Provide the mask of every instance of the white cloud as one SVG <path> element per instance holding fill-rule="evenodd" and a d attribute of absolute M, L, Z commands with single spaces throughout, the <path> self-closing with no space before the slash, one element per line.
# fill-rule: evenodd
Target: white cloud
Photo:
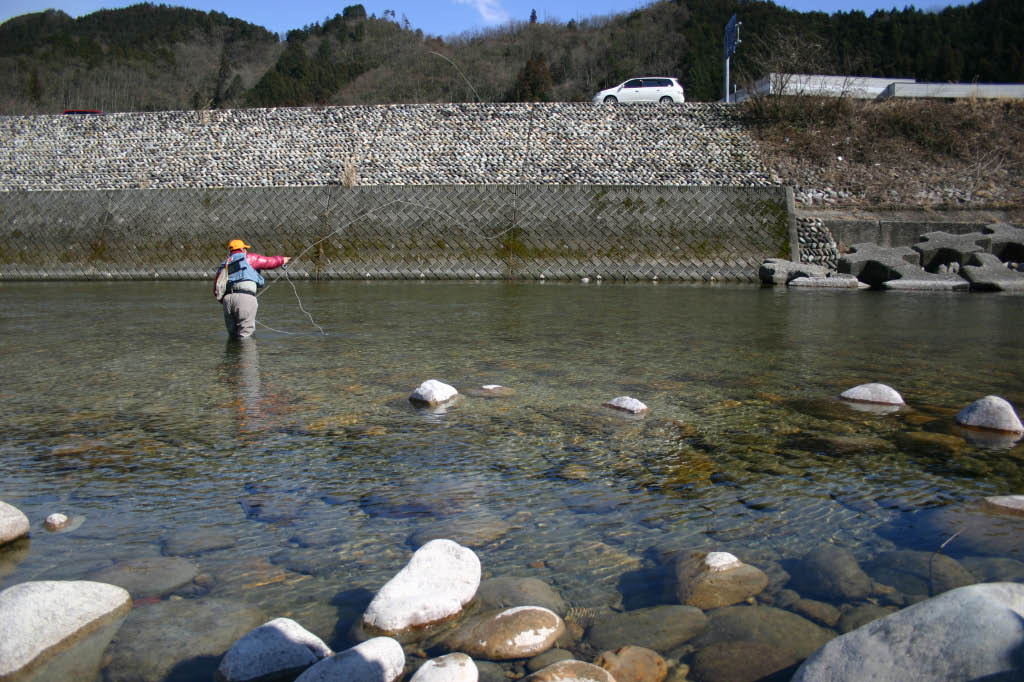
<path fill-rule="evenodd" d="M 458 4 L 469 5 L 477 11 L 485 23 L 490 24 L 499 24 L 509 21 L 509 15 L 501 6 L 499 0 L 454 0 Z"/>

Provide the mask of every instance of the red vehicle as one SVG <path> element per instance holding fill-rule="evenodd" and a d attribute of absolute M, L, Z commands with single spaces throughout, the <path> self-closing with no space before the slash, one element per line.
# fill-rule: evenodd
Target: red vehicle
<path fill-rule="evenodd" d="M 99 110 L 85 109 L 64 109 L 63 114 L 90 115 L 96 115 L 104 113 Z"/>

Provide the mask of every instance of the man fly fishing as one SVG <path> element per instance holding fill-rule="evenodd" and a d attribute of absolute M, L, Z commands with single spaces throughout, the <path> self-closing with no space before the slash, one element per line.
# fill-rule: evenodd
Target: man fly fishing
<path fill-rule="evenodd" d="M 222 263 L 218 269 L 214 284 L 214 295 L 223 305 L 225 324 L 230 337 L 237 339 L 249 338 L 253 333 L 258 306 L 256 293 L 265 283 L 264 278 L 259 274 L 259 270 L 278 268 L 288 263 L 291 258 L 286 256 L 267 256 L 247 252 L 251 247 L 240 239 L 233 239 L 227 245 L 230 252 L 228 259 Z"/>

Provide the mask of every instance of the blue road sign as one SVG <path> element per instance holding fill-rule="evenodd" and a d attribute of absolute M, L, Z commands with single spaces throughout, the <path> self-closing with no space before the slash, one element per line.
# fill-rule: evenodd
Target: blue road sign
<path fill-rule="evenodd" d="M 729 59 L 735 53 L 738 40 L 738 24 L 736 14 L 733 14 L 726 25 L 724 33 L 724 58 Z"/>

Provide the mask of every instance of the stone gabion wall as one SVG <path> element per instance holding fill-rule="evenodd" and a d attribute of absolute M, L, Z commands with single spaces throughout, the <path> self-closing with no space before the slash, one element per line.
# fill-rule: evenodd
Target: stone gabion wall
<path fill-rule="evenodd" d="M 771 185 L 770 174 L 758 159 L 753 140 L 729 108 L 718 104 L 652 105 L 596 105 L 584 103 L 525 104 L 440 104 L 228 110 L 116 114 L 0 117 L 0 191 L 22 190 L 37 191 L 183 188 L 321 186 L 344 182 L 361 186 L 394 185 L 539 184 L 656 185 L 758 187 Z"/>
<path fill-rule="evenodd" d="M 319 187 L 80 191 L 76 192 L 8 192 L 0 201 L 0 280 L 67 279 L 207 279 L 226 254 L 226 241 L 240 236 L 261 253 L 291 255 L 290 278 L 575 279 L 584 277 L 622 280 L 756 281 L 758 265 L 767 257 L 788 257 L 791 246 L 784 188 L 594 186 L 494 186 L 472 185 L 345 187 L 336 185 Z"/>
<path fill-rule="evenodd" d="M 835 270 L 838 266 L 839 252 L 838 246 L 830 231 L 821 218 L 801 217 L 797 219 L 797 226 L 800 257 L 800 262 L 825 266 Z"/>

